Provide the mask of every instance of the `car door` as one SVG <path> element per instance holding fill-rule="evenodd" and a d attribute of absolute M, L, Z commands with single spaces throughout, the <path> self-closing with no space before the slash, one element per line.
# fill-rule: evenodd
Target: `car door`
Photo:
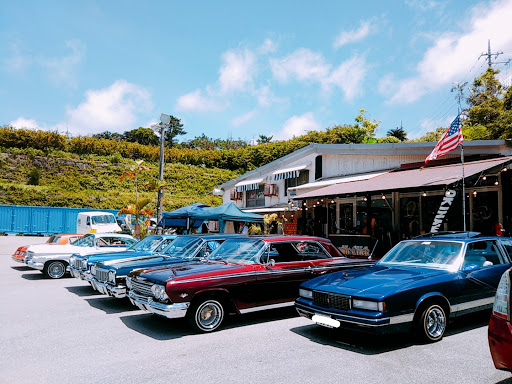
<path fill-rule="evenodd" d="M 313 272 L 313 263 L 308 255 L 310 250 L 318 247 L 318 245 L 311 241 L 281 241 L 269 243 L 262 259 L 263 266 L 261 267 L 256 275 L 257 295 L 260 305 L 291 301 L 298 297 L 298 288 L 301 283 L 314 277 Z M 325 255 L 326 258 L 331 256 Z"/>
<path fill-rule="evenodd" d="M 452 299 L 456 311 L 463 313 L 478 309 L 482 307 L 488 307 L 492 306 L 496 289 L 499 283 L 501 276 L 511 265 L 510 261 L 498 244 L 496 240 L 477 240 L 467 244 L 462 265 L 460 274 L 461 275 L 459 296 Z"/>

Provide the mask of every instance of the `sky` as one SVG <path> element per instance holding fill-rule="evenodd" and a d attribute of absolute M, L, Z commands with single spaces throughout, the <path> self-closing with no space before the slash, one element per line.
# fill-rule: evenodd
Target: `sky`
<path fill-rule="evenodd" d="M 456 92 L 451 91 L 455 83 L 470 82 L 487 69 L 488 40 L 493 53 L 504 52 L 492 58 L 505 86 L 512 83 L 512 48 L 512 0 L 483 1 L 467 0 L 342 1 L 262 0 L 255 2 L 231 1 L 167 1 L 91 0 L 86 1 L 19 0 L 0 2 L 0 125 L 56 131 L 73 135 L 90 135 L 106 131 L 122 133 L 140 127 L 149 127 L 159 122 L 161 112 L 180 118 L 187 134 L 178 137 L 179 142 L 203 135 L 213 138 L 253 141 L 261 135 L 272 136 L 274 140 L 285 140 L 312 130 L 322 130 L 337 125 L 352 124 L 362 108 L 368 118 L 380 122 L 376 137 L 385 136 L 387 131 L 402 126 L 411 140 L 442 126 L 448 126 L 457 114 Z"/>

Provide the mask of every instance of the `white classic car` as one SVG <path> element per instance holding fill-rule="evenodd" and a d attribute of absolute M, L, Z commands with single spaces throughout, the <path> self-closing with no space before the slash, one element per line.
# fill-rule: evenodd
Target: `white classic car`
<path fill-rule="evenodd" d="M 25 259 L 25 264 L 32 268 L 40 270 L 46 275 L 54 279 L 62 278 L 66 273 L 67 266 L 69 265 L 69 259 L 73 254 L 86 255 L 98 253 L 115 252 L 120 252 L 125 250 L 138 241 L 130 235 L 113 233 L 102 233 L 98 234 L 94 234 L 89 234 L 71 244 L 56 247 L 46 244 L 33 245 L 28 247 Z"/>

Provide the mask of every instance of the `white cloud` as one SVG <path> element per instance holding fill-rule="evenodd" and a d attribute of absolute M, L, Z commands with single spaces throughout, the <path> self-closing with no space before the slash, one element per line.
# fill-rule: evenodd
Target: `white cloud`
<path fill-rule="evenodd" d="M 342 31 L 335 39 L 333 46 L 336 50 L 346 44 L 353 43 L 359 41 L 363 39 L 370 34 L 371 30 L 370 25 L 370 21 L 361 22 L 360 26 L 357 30 L 347 31 Z"/>
<path fill-rule="evenodd" d="M 409 6 L 410 8 L 417 9 L 422 12 L 423 12 L 439 8 L 444 6 L 445 5 L 441 2 L 432 0 L 405 0 L 405 4 Z"/>
<path fill-rule="evenodd" d="M 215 99 L 206 97 L 202 95 L 202 91 L 199 89 L 195 91 L 184 95 L 178 98 L 176 106 L 176 109 L 183 111 L 209 112 L 222 111 L 226 106 L 222 104 Z"/>
<path fill-rule="evenodd" d="M 15 128 L 36 129 L 41 129 L 36 120 L 32 119 L 28 119 L 21 117 L 7 124 Z"/>
<path fill-rule="evenodd" d="M 32 62 L 32 58 L 26 53 L 24 53 L 20 42 L 17 38 L 16 40 L 9 42 L 9 50 L 11 51 L 11 55 L 5 58 L 3 66 L 4 70 L 10 73 L 16 73 L 21 74 L 30 66 Z"/>
<path fill-rule="evenodd" d="M 331 65 L 326 61 L 322 55 L 303 48 L 301 48 L 285 58 L 279 60 L 275 59 L 271 60 L 271 67 L 274 75 L 280 82 L 286 82 L 291 79 L 295 79 L 299 81 L 308 81 L 320 83 L 327 91 L 332 85 L 342 90 L 346 100 L 351 100 L 362 93 L 362 83 L 367 72 L 367 65 L 364 57 L 355 56 L 343 62 L 337 67 L 333 69 Z"/>
<path fill-rule="evenodd" d="M 284 124 L 283 129 L 279 132 L 275 134 L 271 134 L 274 140 L 287 140 L 292 138 L 295 136 L 299 136 L 313 130 L 320 130 L 321 126 L 315 119 L 313 113 L 310 112 L 300 116 L 294 116 L 288 119 Z"/>
<path fill-rule="evenodd" d="M 219 71 L 220 75 L 219 80 L 221 93 L 225 94 L 232 91 L 241 91 L 246 90 L 248 86 L 252 84 L 256 69 L 256 58 L 253 52 L 247 49 L 241 52 L 229 51 L 223 54 L 222 58 L 224 62 Z"/>
<path fill-rule="evenodd" d="M 267 54 L 275 52 L 277 49 L 277 44 L 270 39 L 267 38 L 263 43 L 258 49 L 258 52 L 261 54 Z"/>
<path fill-rule="evenodd" d="M 231 124 L 236 127 L 237 127 L 244 124 L 248 121 L 252 119 L 256 114 L 256 111 L 253 110 L 243 115 L 236 117 L 233 120 L 232 118 Z"/>
<path fill-rule="evenodd" d="M 47 75 L 51 81 L 52 81 L 57 85 L 75 88 L 77 86 L 76 71 L 77 66 L 80 64 L 85 54 L 85 45 L 77 40 L 66 41 L 66 45 L 72 52 L 68 55 L 60 58 L 42 59 L 40 61 L 41 65 L 47 69 Z"/>
<path fill-rule="evenodd" d="M 70 108 L 67 110 L 68 120 L 65 124 L 68 128 L 70 133 L 83 135 L 86 134 L 97 133 L 105 131 L 120 132 L 136 128 L 137 112 L 148 112 L 152 107 L 151 96 L 149 92 L 142 87 L 130 83 L 123 80 L 118 80 L 108 88 L 97 90 L 90 90 L 86 92 L 86 100 L 75 108 Z"/>
<path fill-rule="evenodd" d="M 304 48 L 300 48 L 288 56 L 282 59 L 274 59 L 270 60 L 270 63 L 273 74 L 279 81 L 284 82 L 288 81 L 291 78 L 295 78 L 300 81 L 309 80 L 320 81 L 328 76 L 330 69 L 330 65 L 326 63 L 324 58 L 321 54 L 313 52 Z"/>
<path fill-rule="evenodd" d="M 512 35 L 509 31 L 509 25 L 512 18 L 512 0 L 503 0 L 473 8 L 473 17 L 466 24 L 468 26 L 466 34 L 445 33 L 438 37 L 433 46 L 427 50 L 417 67 L 417 75 L 413 77 L 399 81 L 391 88 L 379 85 L 380 89 L 388 88 L 391 96 L 390 103 L 407 103 L 414 102 L 430 91 L 436 90 L 454 81 L 463 81 L 478 57 L 478 47 L 484 50 L 490 38 L 493 50 L 505 50 L 512 45 Z"/>
<path fill-rule="evenodd" d="M 344 62 L 334 70 L 332 72 L 325 83 L 327 85 L 334 85 L 340 88 L 344 92 L 345 100 L 352 100 L 357 96 L 362 95 L 362 83 L 366 75 L 368 69 L 365 60 L 360 57 L 355 56 Z"/>

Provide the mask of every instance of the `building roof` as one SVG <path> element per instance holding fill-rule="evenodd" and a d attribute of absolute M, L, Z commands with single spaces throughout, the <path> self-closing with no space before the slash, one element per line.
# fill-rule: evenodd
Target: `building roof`
<path fill-rule="evenodd" d="M 321 188 L 295 196 L 294 199 L 314 198 L 314 197 L 359 194 L 366 192 L 395 191 L 414 188 L 425 188 L 444 185 L 450 185 L 462 179 L 462 163 L 449 165 L 430 167 L 423 167 L 419 169 L 389 172 L 373 178 L 364 180 L 340 183 Z M 512 156 L 504 157 L 472 162 L 464 164 L 464 174 L 465 178 L 471 178 L 504 166 L 512 163 Z"/>

